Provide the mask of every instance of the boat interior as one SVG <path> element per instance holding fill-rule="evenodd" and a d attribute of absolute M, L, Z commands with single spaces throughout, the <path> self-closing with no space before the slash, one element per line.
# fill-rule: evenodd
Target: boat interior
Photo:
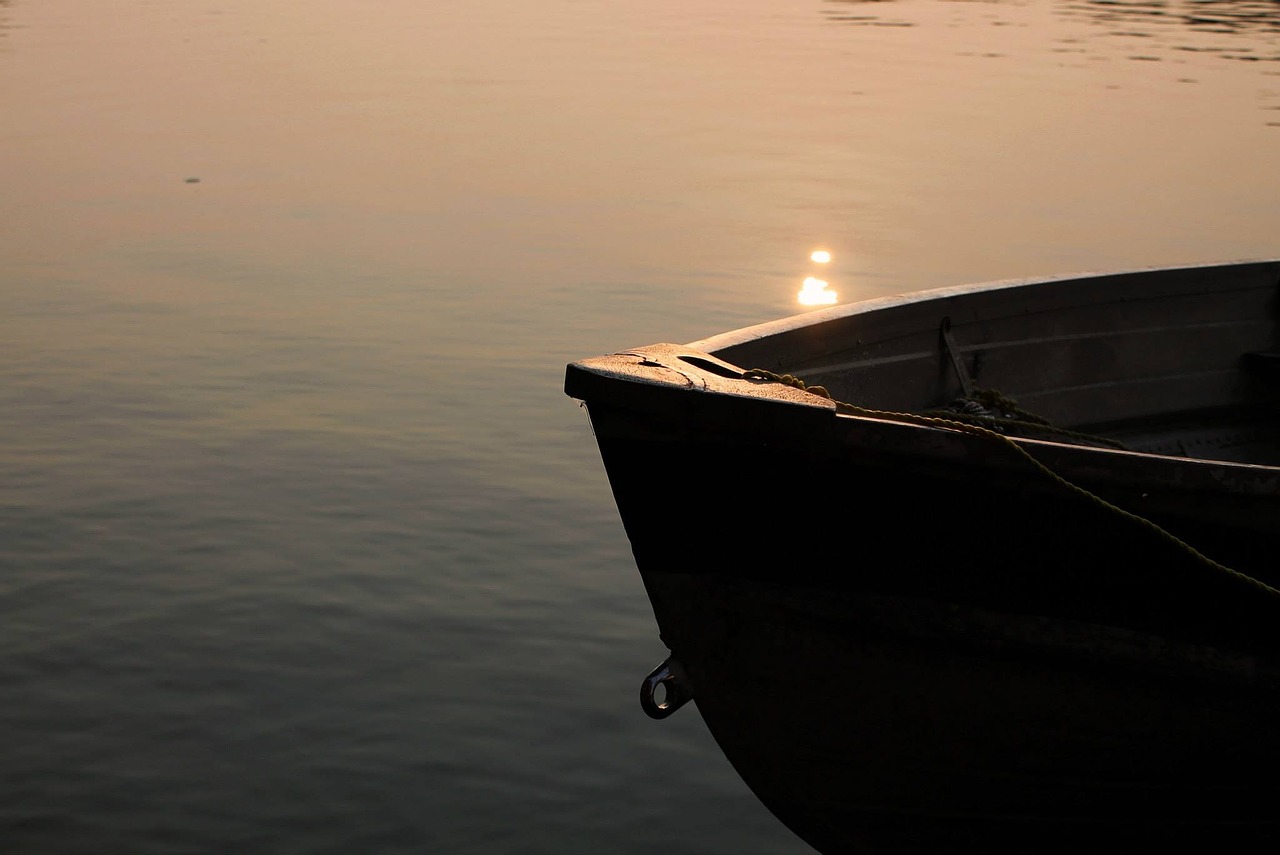
<path fill-rule="evenodd" d="M 1016 403 L 1011 412 L 990 412 L 1014 422 L 1031 413 L 1056 427 L 1095 436 L 1141 452 L 1280 466 L 1280 262 L 1255 263 L 974 286 L 853 304 L 742 330 L 689 344 L 737 366 L 793 374 L 811 385 L 823 385 L 835 399 L 870 409 L 917 413 L 973 409 L 980 390 L 991 390 Z"/>

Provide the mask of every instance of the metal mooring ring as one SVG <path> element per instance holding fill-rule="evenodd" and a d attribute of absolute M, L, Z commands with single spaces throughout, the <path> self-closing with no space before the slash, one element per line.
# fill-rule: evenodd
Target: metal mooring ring
<path fill-rule="evenodd" d="M 642 683 L 640 691 L 641 706 L 645 713 L 653 719 L 665 719 L 693 698 L 692 686 L 682 665 L 675 657 L 671 656 L 648 675 Z M 661 704 L 655 700 L 655 694 L 659 685 L 664 686 L 665 696 Z"/>

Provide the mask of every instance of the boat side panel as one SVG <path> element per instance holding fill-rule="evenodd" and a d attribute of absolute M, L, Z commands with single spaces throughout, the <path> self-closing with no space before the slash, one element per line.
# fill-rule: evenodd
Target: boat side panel
<path fill-rule="evenodd" d="M 1225 663 L 1219 671 L 1192 648 L 1163 648 L 1158 640 L 1089 634 L 1089 627 L 1054 621 L 1005 625 L 997 635 L 965 609 L 922 610 L 902 601 L 799 591 L 765 581 L 746 581 L 724 574 L 697 576 L 651 573 L 645 581 L 669 628 L 664 637 L 689 671 L 699 711 L 730 761 L 757 795 L 783 822 L 823 852 L 1153 852 L 1191 844 L 1209 851 L 1268 851 L 1280 842 L 1273 768 L 1280 756 L 1280 737 L 1271 725 L 1274 694 L 1248 677 L 1248 663 Z"/>
<path fill-rule="evenodd" d="M 943 318 L 949 318 L 952 340 L 977 385 L 1010 394 L 1059 424 L 1097 423 L 1147 417 L 1172 412 L 1274 400 L 1275 389 L 1240 370 L 1244 353 L 1276 350 L 1280 315 L 1277 300 L 1280 265 L 1249 266 L 1151 272 L 969 291 L 939 299 L 885 305 L 725 348 L 716 355 L 739 365 L 792 373 L 827 387 L 839 398 L 864 406 L 890 410 L 920 411 L 944 404 L 962 392 L 939 334 Z"/>
<path fill-rule="evenodd" d="M 995 604 L 1020 613 L 1052 615 L 1166 633 L 1173 637 L 1231 639 L 1243 645 L 1276 644 L 1280 603 L 1210 566 L 1187 546 L 1273 583 L 1279 581 L 1269 558 L 1279 507 L 1274 499 L 1237 518 L 1234 512 L 1251 504 L 1231 492 L 1210 495 L 1148 485 L 1090 485 L 1114 502 L 1128 503 L 1138 498 L 1128 490 L 1144 489 L 1146 516 L 1188 542 L 1181 544 L 1088 498 L 1072 493 L 997 445 L 970 444 L 970 438 L 942 432 L 911 432 L 832 420 L 846 438 L 735 434 L 730 424 L 697 440 L 677 432 L 660 439 L 612 432 L 612 413 L 594 408 L 591 414 L 615 496 L 640 570 L 698 574 L 730 570 L 744 578 L 767 579 L 784 566 L 795 584 L 926 597 L 946 601 Z M 1223 513 L 1202 514 L 1201 507 L 1223 503 Z"/>
<path fill-rule="evenodd" d="M 825 429 L 757 434 L 750 419 L 709 423 L 706 411 L 640 432 L 629 414 L 595 406 L 591 417 L 663 640 L 687 667 L 701 714 L 731 762 L 764 803 L 802 837 L 824 852 L 1145 852 L 1179 843 L 1259 849 L 1280 843 L 1275 785 L 1254 783 L 1280 760 L 1280 732 L 1270 727 L 1275 700 L 1277 604 L 1212 573 L 1179 548 L 1033 478 L 1011 474 L 996 449 L 967 447 L 965 437 L 841 417 Z M 1227 525 L 1198 533 L 1215 546 L 1249 538 L 1248 552 L 1266 555 L 1270 540 Z"/>
<path fill-rule="evenodd" d="M 1007 314 L 1010 307 L 1052 308 L 1066 305 L 1111 302 L 1130 294 L 1167 295 L 1172 293 L 1262 287 L 1280 280 L 1280 258 L 1172 268 L 1153 268 L 1107 273 L 1089 273 L 951 286 L 860 301 L 810 312 L 723 333 L 688 344 L 691 348 L 731 358 L 742 356 L 757 360 L 766 359 L 781 348 L 793 356 L 822 351 L 823 337 L 847 340 L 842 326 L 861 315 L 873 314 L 885 317 L 910 317 L 914 304 L 937 305 L 959 301 L 982 311 L 984 306 L 995 305 L 998 312 Z M 816 350 L 804 346 L 805 342 L 820 344 Z"/>

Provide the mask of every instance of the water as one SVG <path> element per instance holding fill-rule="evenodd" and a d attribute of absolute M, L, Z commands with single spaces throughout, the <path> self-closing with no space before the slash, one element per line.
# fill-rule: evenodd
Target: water
<path fill-rule="evenodd" d="M 664 656 L 582 412 L 559 391 L 565 361 L 657 341 L 683 341 L 791 313 L 814 246 L 835 252 L 828 279 L 843 300 L 1013 276 L 1276 256 L 1280 251 L 1280 6 L 1270 0 L 1160 3 L 753 0 L 468 2 L 220 0 L 0 1 L 0 733 L 0 839 L 6 852 L 806 852 L 744 789 L 690 709 L 659 725 L 638 711 L 637 681 Z"/>

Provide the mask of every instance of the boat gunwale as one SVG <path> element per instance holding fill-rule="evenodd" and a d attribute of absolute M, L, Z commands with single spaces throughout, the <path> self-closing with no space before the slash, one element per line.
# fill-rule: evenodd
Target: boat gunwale
<path fill-rule="evenodd" d="M 680 408 L 678 418 L 687 429 L 707 418 L 721 442 L 735 435 L 752 437 L 771 432 L 775 441 L 783 435 L 806 436 L 823 421 L 840 432 L 843 443 L 879 445 L 895 435 L 892 445 L 911 449 L 911 455 L 936 460 L 971 460 L 971 465 L 994 466 L 1003 472 L 1025 468 L 1015 455 L 983 455 L 983 464 L 972 464 L 974 450 L 989 447 L 998 435 L 942 417 L 869 409 L 850 413 L 831 399 L 779 384 L 723 376 L 685 358 L 712 356 L 686 345 L 654 345 L 569 364 L 566 391 L 586 404 L 589 412 L 601 404 L 676 419 L 671 403 L 657 404 L 658 398 L 672 402 L 678 398 L 692 409 Z M 1181 492 L 1190 490 L 1216 494 L 1274 496 L 1280 490 L 1280 466 L 1242 461 L 1212 459 L 1125 448 L 1111 448 L 1067 439 L 1006 435 L 1005 440 L 1057 471 L 1098 484 L 1143 483 Z M 744 408 L 768 408 L 769 418 L 740 419 Z M 716 416 L 722 406 L 732 406 L 740 417 Z M 941 445 L 906 438 L 933 435 L 943 440 Z M 605 429 L 593 413 L 593 427 L 598 432 Z M 854 423 L 866 426 L 862 430 L 853 429 Z M 837 427 L 846 424 L 852 432 Z"/>

